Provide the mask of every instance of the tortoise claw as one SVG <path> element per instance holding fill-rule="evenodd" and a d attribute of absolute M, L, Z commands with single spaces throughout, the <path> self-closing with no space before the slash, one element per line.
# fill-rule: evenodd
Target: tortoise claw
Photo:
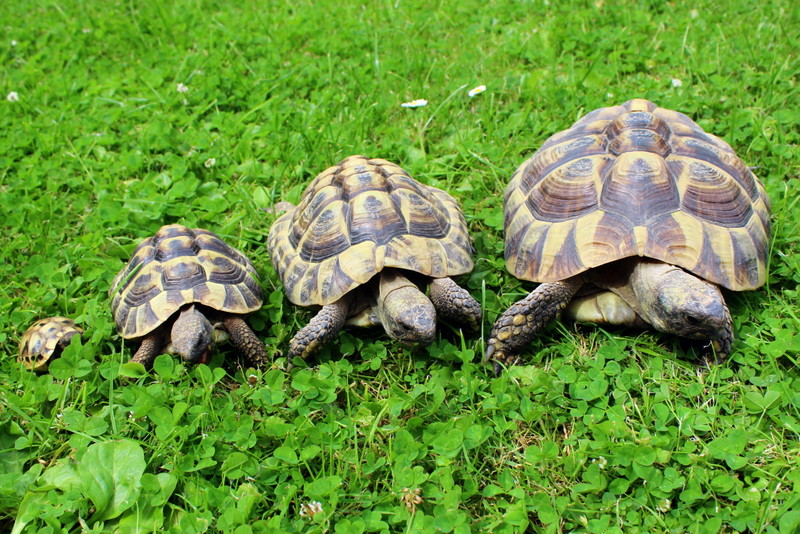
<path fill-rule="evenodd" d="M 503 366 L 500 362 L 496 361 L 495 361 L 493 366 L 494 372 L 494 373 L 496 377 L 501 375 L 503 370 Z"/>

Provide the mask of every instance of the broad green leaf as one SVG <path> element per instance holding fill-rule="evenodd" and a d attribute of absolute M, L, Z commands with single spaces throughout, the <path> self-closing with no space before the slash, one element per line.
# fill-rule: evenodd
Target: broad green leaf
<path fill-rule="evenodd" d="M 78 463 L 76 471 L 80 478 L 80 484 L 83 492 L 94 504 L 96 511 L 95 520 L 113 519 L 133 505 L 141 489 L 141 478 L 145 468 L 144 454 L 140 445 L 132 440 L 115 440 L 91 445 Z"/>
<path fill-rule="evenodd" d="M 780 534 L 796 534 L 800 528 L 800 511 L 796 510 L 793 510 L 788 512 L 783 513 L 778 521 L 779 530 Z"/>
<path fill-rule="evenodd" d="M 165 380 L 171 380 L 174 376 L 175 364 L 175 360 L 173 356 L 168 354 L 162 354 L 157 356 L 153 363 L 153 371 Z"/>
<path fill-rule="evenodd" d="M 298 459 L 296 451 L 292 448 L 284 446 L 278 448 L 274 451 L 273 455 L 277 458 L 288 464 L 293 465 L 298 463 Z"/>
<path fill-rule="evenodd" d="M 341 476 L 332 476 L 322 477 L 305 485 L 305 493 L 308 498 L 320 500 L 331 494 L 335 490 L 341 486 L 342 482 Z"/>

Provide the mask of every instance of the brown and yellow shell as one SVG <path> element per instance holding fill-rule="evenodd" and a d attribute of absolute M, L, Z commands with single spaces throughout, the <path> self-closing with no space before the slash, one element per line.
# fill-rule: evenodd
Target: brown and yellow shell
<path fill-rule="evenodd" d="M 57 316 L 37 320 L 23 334 L 20 343 L 18 359 L 27 369 L 36 371 L 45 370 L 52 360 L 60 355 L 60 351 L 70 342 L 73 336 L 82 334 L 83 330 L 75 324 L 73 320 L 65 317 Z"/>
<path fill-rule="evenodd" d="M 404 269 L 435 278 L 458 275 L 469 272 L 473 267 L 472 248 L 463 214 L 457 202 L 446 192 L 419 183 L 398 166 L 385 160 L 353 155 L 318 175 L 307 187 L 298 206 L 291 209 L 276 220 L 270 231 L 268 245 L 273 263 L 285 287 L 289 300 L 298 306 L 326 305 L 336 301 L 348 292 L 365 283 L 384 268 Z"/>
<path fill-rule="evenodd" d="M 646 100 L 635 99 L 618 106 L 598 109 L 585 116 L 568 129 L 553 136 L 528 160 L 518 168 L 505 191 L 505 254 L 508 270 L 518 278 L 539 282 L 559 281 L 615 260 L 638 255 L 677 265 L 709 281 L 733 290 L 753 289 L 764 284 L 770 228 L 770 202 L 760 181 L 723 140 L 705 132 L 684 114 L 661 108 Z"/>
<path fill-rule="evenodd" d="M 181 224 L 162 226 L 154 236 L 145 239 L 136 249 L 130 261 L 117 275 L 111 285 L 112 309 L 117 331 L 123 338 L 132 339 L 146 335 L 161 325 L 183 306 L 192 303 L 200 304 L 222 312 L 244 314 L 259 310 L 262 304 L 262 292 L 256 271 L 249 260 L 240 252 L 227 244 L 213 233 L 203 229 L 191 229 Z"/>

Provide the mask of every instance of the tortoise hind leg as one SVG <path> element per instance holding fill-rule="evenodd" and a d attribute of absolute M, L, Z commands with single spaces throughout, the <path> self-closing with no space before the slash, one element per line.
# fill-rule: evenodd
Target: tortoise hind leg
<path fill-rule="evenodd" d="M 148 369 L 151 367 L 154 360 L 162 351 L 164 347 L 164 334 L 158 329 L 142 339 L 141 345 L 133 357 L 129 361 L 129 363 L 141 363 Z"/>
<path fill-rule="evenodd" d="M 497 318 L 492 329 L 483 361 L 493 360 L 496 375 L 502 371 L 502 364 L 507 366 L 519 363 L 519 353 L 543 328 L 563 310 L 583 283 L 580 277 L 574 277 L 563 281 L 541 284 L 525 298 L 515 303 L 506 311 Z"/>
<path fill-rule="evenodd" d="M 287 370 L 292 368 L 292 360 L 296 357 L 306 359 L 315 353 L 326 343 L 335 337 L 344 325 L 348 315 L 349 307 L 349 299 L 343 298 L 333 303 L 325 306 L 311 319 L 307 325 L 297 332 L 290 342 L 289 359 Z"/>
<path fill-rule="evenodd" d="M 475 331 L 479 330 L 482 317 L 482 311 L 479 303 L 472 297 L 468 291 L 457 284 L 450 278 L 445 277 L 432 280 L 429 287 L 430 298 L 438 314 L 459 324 L 466 324 L 470 330 Z"/>
<path fill-rule="evenodd" d="M 262 368 L 267 362 L 267 353 L 264 345 L 255 334 L 242 317 L 234 315 L 228 315 L 223 320 L 224 326 L 230 335 L 231 341 L 243 354 L 249 363 L 255 367 Z"/>

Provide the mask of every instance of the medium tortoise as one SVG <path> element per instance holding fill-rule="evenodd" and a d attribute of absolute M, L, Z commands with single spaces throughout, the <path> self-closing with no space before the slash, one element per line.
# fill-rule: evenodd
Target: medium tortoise
<path fill-rule="evenodd" d="M 722 361 L 729 355 L 733 338 L 731 319 L 718 285 L 733 290 L 752 290 L 764 284 L 770 228 L 770 202 L 761 183 L 725 141 L 705 132 L 686 115 L 658 107 L 648 100 L 635 99 L 618 106 L 595 110 L 549 140 L 516 171 L 505 191 L 505 256 L 508 270 L 518 278 L 541 283 L 531 294 L 513 305 L 495 321 L 484 358 L 499 365 L 516 363 L 520 352 L 544 326 L 566 307 L 566 317 L 600 323 L 652 325 L 655 329 L 688 338 L 712 341 L 700 358 Z M 584 284 L 595 290 L 568 304 Z"/>
<path fill-rule="evenodd" d="M 472 249 L 463 214 L 455 200 L 445 192 L 419 183 L 398 166 L 385 160 L 352 155 L 318 175 L 306 189 L 298 206 L 289 208 L 271 227 L 268 244 L 272 260 L 291 302 L 300 306 L 323 306 L 317 315 L 290 340 L 289 363 L 295 357 L 307 358 L 335 336 L 344 325 L 369 326 L 382 325 L 389 336 L 408 345 L 427 345 L 434 340 L 437 314 L 477 331 L 481 318 L 481 310 L 477 301 L 448 277 L 468 273 L 473 268 Z M 428 285 L 430 298 L 423 292 Z"/>
<path fill-rule="evenodd" d="M 35 371 L 45 371 L 53 360 L 59 357 L 64 348 L 69 344 L 75 335 L 81 335 L 84 331 L 71 319 L 59 316 L 36 320 L 24 333 L 20 342 L 18 361 L 24 365 L 27 369 Z"/>
<path fill-rule="evenodd" d="M 118 273 L 111 286 L 112 310 L 118 332 L 124 339 L 141 339 L 141 345 L 131 361 L 149 366 L 157 355 L 165 352 L 178 354 L 189 363 L 204 363 L 208 361 L 213 343 L 229 337 L 252 365 L 262 366 L 267 358 L 265 347 L 244 321 L 243 315 L 259 310 L 262 304 L 262 292 L 255 269 L 247 258 L 211 232 L 176 224 L 164 226 L 153 236 L 146 239 L 138 246 L 128 264 Z"/>

